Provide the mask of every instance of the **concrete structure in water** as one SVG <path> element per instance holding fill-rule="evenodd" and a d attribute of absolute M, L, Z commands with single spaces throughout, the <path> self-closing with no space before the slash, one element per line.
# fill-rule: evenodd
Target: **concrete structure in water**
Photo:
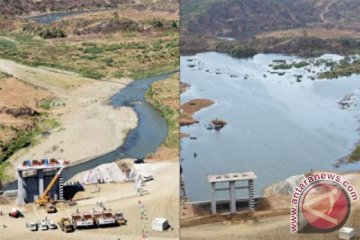
<path fill-rule="evenodd" d="M 26 203 L 31 203 L 36 201 L 38 197 L 42 194 L 59 169 L 63 166 L 63 163 L 64 162 L 52 159 L 51 162 L 44 160 L 40 162 L 36 160 L 30 161 L 29 160 L 22 162 L 24 163 L 16 168 L 17 173 L 18 187 L 18 204 L 22 205 Z M 51 190 L 49 194 L 50 198 L 54 200 L 63 200 L 63 179 L 61 175 L 59 179 L 56 183 Z M 35 162 L 36 161 L 36 164 L 32 164 Z"/>
<path fill-rule="evenodd" d="M 255 211 L 254 194 L 254 181 L 257 177 L 254 172 L 247 172 L 243 173 L 232 173 L 216 175 L 208 175 L 208 181 L 210 185 L 211 189 L 211 214 L 217 214 L 216 201 L 217 203 L 216 196 L 216 191 L 229 191 L 230 201 L 230 213 L 236 213 L 236 190 L 243 189 L 248 190 L 248 194 L 249 208 L 250 211 Z M 221 184 L 228 183 L 230 187 L 220 188 L 216 188 L 217 183 Z M 236 186 L 236 182 L 247 182 L 247 186 Z"/>

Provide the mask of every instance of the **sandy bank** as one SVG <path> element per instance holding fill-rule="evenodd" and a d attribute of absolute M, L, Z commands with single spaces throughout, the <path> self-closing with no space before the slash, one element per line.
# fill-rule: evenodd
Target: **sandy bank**
<path fill-rule="evenodd" d="M 76 74 L 47 68 L 34 68 L 15 63 L 7 60 L 0 60 L 0 71 L 13 76 L 27 83 L 44 89 L 49 91 L 57 97 L 58 106 L 50 110 L 50 114 L 60 123 L 60 127 L 50 130 L 50 135 L 39 137 L 34 145 L 20 151 L 13 156 L 10 160 L 13 165 L 26 159 L 50 157 L 63 158 L 69 160 L 74 163 L 107 153 L 122 145 L 129 131 L 135 128 L 138 120 L 135 112 L 132 108 L 126 107 L 115 108 L 109 105 L 109 99 L 132 81 L 128 80 L 98 81 L 82 77 Z M 10 170 L 8 174 L 13 175 L 13 170 Z"/>
<path fill-rule="evenodd" d="M 201 111 L 199 110 L 206 108 L 210 106 L 215 103 L 212 100 L 208 99 L 193 99 L 181 105 L 181 109 L 180 124 L 182 126 L 194 124 L 200 122 L 192 117 L 195 112 Z"/>

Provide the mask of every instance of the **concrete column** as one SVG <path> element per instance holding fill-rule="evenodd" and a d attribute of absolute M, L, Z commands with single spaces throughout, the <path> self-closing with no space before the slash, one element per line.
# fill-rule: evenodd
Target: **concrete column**
<path fill-rule="evenodd" d="M 43 170 L 38 170 L 39 182 L 39 197 L 44 191 L 44 174 Z"/>
<path fill-rule="evenodd" d="M 230 212 L 232 213 L 236 213 L 236 204 L 235 187 L 235 181 L 231 181 L 229 182 L 230 194 Z"/>
<path fill-rule="evenodd" d="M 18 205 L 24 205 L 25 203 L 24 197 L 23 180 L 21 171 L 18 171 L 18 180 L 17 178 L 18 182 Z"/>
<path fill-rule="evenodd" d="M 216 214 L 217 213 L 216 204 L 216 193 L 215 184 L 213 181 L 211 184 L 211 212 L 212 214 Z"/>
<path fill-rule="evenodd" d="M 256 211 L 255 210 L 254 195 L 254 184 L 253 180 L 249 180 L 248 182 L 249 186 L 248 184 L 249 188 L 249 210 L 252 212 Z"/>

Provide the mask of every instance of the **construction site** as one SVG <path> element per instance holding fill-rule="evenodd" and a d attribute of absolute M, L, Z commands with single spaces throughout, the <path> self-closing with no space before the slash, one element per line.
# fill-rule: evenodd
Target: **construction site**
<path fill-rule="evenodd" d="M 77 174 L 69 180 L 64 182 L 63 173 L 70 162 L 62 159 L 42 159 L 40 160 L 25 160 L 16 167 L 17 177 L 17 190 L 4 191 L 0 197 L 0 228 L 2 228 L 2 239 L 10 239 L 15 234 L 22 239 L 26 237 L 32 239 L 48 239 L 52 237 L 70 239 L 94 239 L 100 236 L 106 236 L 105 239 L 138 239 L 140 235 L 144 239 L 151 237 L 158 239 L 177 239 L 179 226 L 178 214 L 172 210 L 178 207 L 177 195 L 178 197 L 177 185 L 166 181 L 168 177 L 178 174 L 178 162 L 171 162 L 149 163 L 141 159 L 127 159 L 112 163 L 103 164 L 91 169 Z M 167 208 L 159 209 L 155 203 L 162 202 Z"/>

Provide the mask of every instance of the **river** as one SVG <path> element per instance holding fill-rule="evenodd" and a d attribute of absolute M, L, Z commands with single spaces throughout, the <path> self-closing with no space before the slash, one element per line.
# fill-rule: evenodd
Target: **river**
<path fill-rule="evenodd" d="M 207 181 L 206 175 L 220 173 L 254 171 L 258 178 L 255 182 L 256 195 L 260 196 L 264 187 L 293 175 L 301 174 L 311 170 L 338 171 L 359 170 L 359 164 L 341 165 L 338 169 L 332 165 L 339 159 L 348 155 L 359 141 L 360 83 L 358 75 L 329 80 L 311 80 L 312 76 L 325 69 L 324 67 L 296 68 L 280 71 L 285 75 L 271 74 L 274 70 L 269 66 L 274 60 L 301 61 L 298 57 L 273 54 L 259 54 L 252 58 L 244 59 L 237 59 L 221 53 L 210 52 L 181 57 L 181 80 L 192 86 L 180 96 L 182 103 L 194 98 L 205 98 L 214 100 L 215 104 L 196 113 L 195 118 L 200 120 L 200 123 L 189 127 L 182 127 L 181 131 L 197 138 L 197 141 L 186 137 L 181 140 L 181 153 L 184 178 L 187 195 L 193 201 L 209 200 L 210 190 Z M 217 117 L 229 122 L 221 131 L 207 130 L 205 125 Z M 346 94 L 353 94 L 355 103 L 349 109 L 341 109 L 338 103 Z M 339 61 L 340 56 L 327 55 L 323 57 Z M 303 75 L 302 82 L 297 82 L 296 75 Z M 229 197 L 221 194 L 220 198 Z"/>
<path fill-rule="evenodd" d="M 105 9 L 96 9 L 94 10 L 89 10 L 77 11 L 59 12 L 44 14 L 33 16 L 26 17 L 26 19 L 34 20 L 39 23 L 42 24 L 49 24 L 53 22 L 58 21 L 68 16 L 79 15 L 87 13 L 91 13 L 101 11 L 107 10 Z"/>

